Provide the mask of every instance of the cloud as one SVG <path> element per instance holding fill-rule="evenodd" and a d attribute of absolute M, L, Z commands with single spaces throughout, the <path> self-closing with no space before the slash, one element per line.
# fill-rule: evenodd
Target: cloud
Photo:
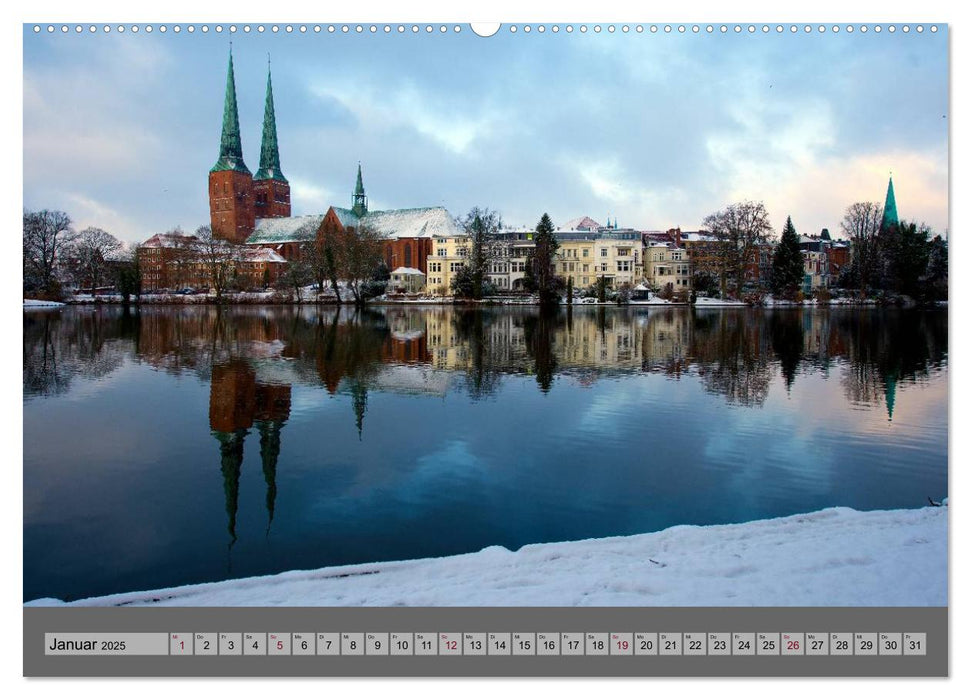
<path fill-rule="evenodd" d="M 337 106 L 353 115 L 353 123 L 363 131 L 379 133 L 401 129 L 412 130 L 440 147 L 454 154 L 466 154 L 477 140 L 486 138 L 500 121 L 498 114 L 490 110 L 477 109 L 473 111 L 463 106 L 463 102 L 449 95 L 422 89 L 408 82 L 391 85 L 369 82 L 328 82 L 324 84 L 315 84 L 310 87 L 310 92 L 325 104 Z"/>
<path fill-rule="evenodd" d="M 70 205 L 70 213 L 72 217 L 74 229 L 79 231 L 88 227 L 96 227 L 101 228 L 121 239 L 131 240 L 136 239 L 143 234 L 143 229 L 131 218 L 114 209 L 110 206 L 79 193 L 70 193 L 65 196 Z"/>

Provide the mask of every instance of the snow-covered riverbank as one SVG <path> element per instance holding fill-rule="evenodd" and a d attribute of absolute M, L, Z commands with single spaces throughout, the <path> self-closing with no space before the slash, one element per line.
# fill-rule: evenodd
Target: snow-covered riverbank
<path fill-rule="evenodd" d="M 947 506 L 916 509 L 861 512 L 846 508 L 832 508 L 807 514 L 733 525 L 673 527 L 658 533 L 521 547 L 516 553 L 493 546 L 476 553 L 441 558 L 336 567 L 87 599 L 69 604 L 80 606 L 600 606 L 943 606 L 947 604 Z M 65 605 L 58 600 L 41 599 L 27 605 Z"/>

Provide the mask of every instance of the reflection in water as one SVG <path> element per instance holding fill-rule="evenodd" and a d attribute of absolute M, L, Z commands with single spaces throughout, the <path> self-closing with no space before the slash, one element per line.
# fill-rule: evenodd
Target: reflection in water
<path fill-rule="evenodd" d="M 658 376 L 683 384 L 683 392 L 671 385 L 665 391 L 675 403 L 695 386 L 724 406 L 744 407 L 752 415 L 765 411 L 775 376 L 789 395 L 809 377 L 837 376 L 842 394 L 851 405 L 884 410 L 889 422 L 900 409 L 900 387 L 924 383 L 947 367 L 947 316 L 946 312 L 851 309 L 718 310 L 594 308 L 568 308 L 541 314 L 534 309 L 485 308 L 481 309 L 395 307 L 366 309 L 150 307 L 129 315 L 113 307 L 24 314 L 24 397 L 28 403 L 70 394 L 87 379 L 103 382 L 130 365 L 148 366 L 171 378 L 194 377 L 208 385 L 209 473 L 221 477 L 225 510 L 223 536 L 231 553 L 239 538 L 240 508 L 253 508 L 240 498 L 247 460 L 260 459 L 266 538 L 270 536 L 278 501 L 278 468 L 288 440 L 304 440 L 292 422 L 296 391 L 316 402 L 338 397 L 346 426 L 353 424 L 361 450 L 395 441 L 404 453 L 415 453 L 430 433 L 416 429 L 425 416 L 405 409 L 394 415 L 394 428 L 381 416 L 376 394 L 408 398 L 437 397 L 443 402 L 460 395 L 470 405 L 496 403 L 495 417 L 529 396 L 504 392 L 504 384 L 525 382 L 537 396 L 592 388 L 605 379 Z M 634 445 L 663 460 L 667 443 L 646 431 L 646 446 Z M 322 455 L 331 448 L 325 431 L 315 437 Z M 467 437 L 457 433 L 450 449 L 461 450 Z M 454 459 L 474 464 L 477 457 L 455 453 Z M 469 418 L 468 431 L 476 432 L 478 418 Z M 579 441 L 599 439 L 597 434 L 575 436 Z M 423 453 L 416 452 L 409 463 L 422 463 Z M 563 537 L 558 531 L 533 537 Z M 586 411 L 583 398 L 570 399 Z"/>
<path fill-rule="evenodd" d="M 393 367 L 420 367 L 461 374 L 466 394 L 474 400 L 493 395 L 506 375 L 533 375 L 541 391 L 549 392 L 557 375 L 573 376 L 588 383 L 602 376 L 636 372 L 661 373 L 677 378 L 689 373 L 699 377 L 706 390 L 742 406 L 763 406 L 776 367 L 790 390 L 801 371 L 829 371 L 834 360 L 839 360 L 847 399 L 869 406 L 883 402 L 891 419 L 898 381 L 918 381 L 947 359 L 947 317 L 943 312 L 851 310 L 659 310 L 569 309 L 540 314 L 535 311 L 443 308 L 421 309 L 316 310 L 286 308 L 221 310 L 206 307 L 150 308 L 133 315 L 111 309 L 24 315 L 24 394 L 28 398 L 67 392 L 74 377 L 97 378 L 117 370 L 128 354 L 169 373 L 194 372 L 212 381 L 211 417 L 213 434 L 232 433 L 268 420 L 271 425 L 260 428 L 261 440 L 268 445 L 277 441 L 289 403 L 289 389 L 257 379 L 257 372 L 272 371 L 273 360 L 295 360 L 282 380 L 321 385 L 331 396 L 342 391 L 353 397 L 354 422 L 362 434 L 369 389 L 395 380 Z M 431 391 L 438 390 L 431 374 L 418 379 Z"/>

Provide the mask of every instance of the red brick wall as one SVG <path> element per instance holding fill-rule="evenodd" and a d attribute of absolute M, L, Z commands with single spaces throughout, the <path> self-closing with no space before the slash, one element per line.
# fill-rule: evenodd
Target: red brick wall
<path fill-rule="evenodd" d="M 427 275 L 427 259 L 432 253 L 432 238 L 400 238 L 395 240 L 389 240 L 384 242 L 385 261 L 390 271 L 400 267 L 411 267 L 421 271 Z"/>
<path fill-rule="evenodd" d="M 255 227 L 255 211 L 253 191 L 253 183 L 251 175 L 234 171 L 219 171 L 209 173 L 209 189 L 211 224 L 213 235 L 220 238 L 238 243 L 244 242 L 252 233 Z"/>
<path fill-rule="evenodd" d="M 290 188 L 288 184 L 272 180 L 254 180 L 253 186 L 255 218 L 278 218 L 291 216 Z"/>

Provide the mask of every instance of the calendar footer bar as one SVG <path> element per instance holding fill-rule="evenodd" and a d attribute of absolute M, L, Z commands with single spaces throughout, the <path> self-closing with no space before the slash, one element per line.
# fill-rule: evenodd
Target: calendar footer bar
<path fill-rule="evenodd" d="M 548 676 L 943 677 L 948 675 L 948 608 L 914 608 L 112 608 L 29 608 L 24 608 L 24 675 L 37 677 L 240 676 L 424 677 L 439 676 Z M 413 645 L 435 640 L 435 650 L 422 652 Z M 396 639 L 405 649 L 389 650 Z"/>

